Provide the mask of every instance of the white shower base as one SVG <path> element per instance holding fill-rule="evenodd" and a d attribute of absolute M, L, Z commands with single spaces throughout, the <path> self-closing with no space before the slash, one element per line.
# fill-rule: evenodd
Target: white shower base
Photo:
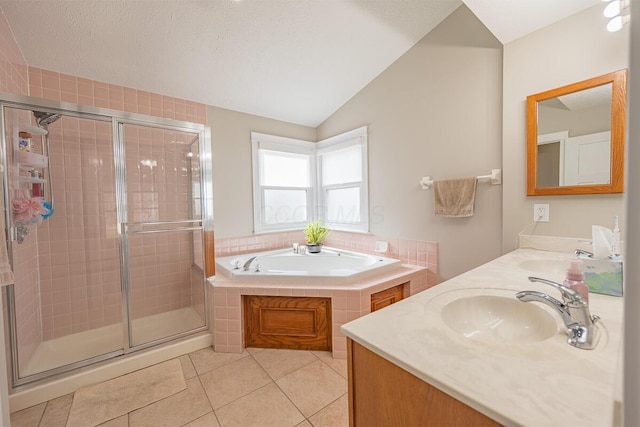
<path fill-rule="evenodd" d="M 21 377 L 31 375 L 119 350 L 123 348 L 123 327 L 122 323 L 112 325 L 68 335 L 42 342 L 38 347 L 25 367 L 21 371 Z M 200 327 L 204 325 L 204 321 L 192 306 L 134 320 L 132 321 L 132 337 L 134 345 L 138 345 Z"/>
<path fill-rule="evenodd" d="M 22 389 L 11 391 L 9 397 L 10 412 L 14 412 L 73 392 L 83 387 L 112 379 L 125 374 L 208 347 L 212 346 L 212 336 L 208 330 L 194 335 L 111 359 L 73 371 L 67 373 L 62 376 L 43 383 L 26 386 Z M 150 331 L 149 340 L 159 335 L 156 331 L 163 327 L 172 328 L 173 331 L 180 331 L 189 326 L 196 327 L 203 323 L 195 310 L 191 309 L 192 313 L 188 310 L 175 310 L 182 313 L 172 313 L 168 316 L 154 316 L 146 318 L 142 330 Z M 77 349 L 69 349 L 48 354 L 56 357 L 60 354 L 72 354 Z M 175 319 L 197 319 L 197 323 L 183 324 Z M 80 358 L 76 355 L 65 359 L 59 359 L 68 363 Z M 96 334 L 95 330 L 83 336 L 92 337 Z M 50 347 L 60 347 L 65 344 Z"/>

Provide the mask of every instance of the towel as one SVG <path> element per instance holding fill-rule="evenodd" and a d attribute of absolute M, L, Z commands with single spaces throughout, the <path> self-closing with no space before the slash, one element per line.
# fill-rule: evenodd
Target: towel
<path fill-rule="evenodd" d="M 435 215 L 454 218 L 469 217 L 473 215 L 477 177 L 469 177 L 456 179 L 434 181 L 434 199 Z"/>

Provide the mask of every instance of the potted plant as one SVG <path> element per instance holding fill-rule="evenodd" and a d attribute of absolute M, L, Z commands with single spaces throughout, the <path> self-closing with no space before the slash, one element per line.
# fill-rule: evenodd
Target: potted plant
<path fill-rule="evenodd" d="M 319 253 L 323 242 L 329 233 L 330 230 L 322 226 L 320 221 L 315 221 L 306 225 L 304 232 L 305 233 L 307 249 L 309 253 Z"/>

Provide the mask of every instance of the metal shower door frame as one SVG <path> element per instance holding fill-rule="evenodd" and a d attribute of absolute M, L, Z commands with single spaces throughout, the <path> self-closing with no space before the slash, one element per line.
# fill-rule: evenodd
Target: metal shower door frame
<path fill-rule="evenodd" d="M 7 150 L 11 147 L 6 139 L 5 108 L 44 111 L 65 116 L 88 119 L 112 123 L 116 180 L 117 225 L 120 258 L 121 284 L 124 336 L 122 349 L 63 366 L 20 378 L 18 362 L 17 333 L 14 284 L 5 286 L 6 292 L 7 314 L 11 360 L 11 382 L 13 390 L 18 391 L 28 384 L 40 383 L 47 379 L 73 370 L 188 336 L 207 331 L 209 326 L 207 278 L 205 273 L 203 282 L 205 317 L 203 326 L 183 333 L 135 346 L 131 346 L 131 328 L 128 267 L 126 241 L 126 174 L 124 156 L 125 149 L 122 129 L 125 124 L 139 125 L 197 134 L 199 142 L 201 203 L 202 219 L 191 222 L 200 222 L 199 227 L 192 227 L 203 231 L 202 253 L 206 254 L 204 233 L 213 232 L 213 194 L 211 140 L 210 128 L 202 124 L 150 116 L 97 107 L 84 106 L 72 103 L 4 93 L 0 93 L 0 176 L 4 179 L 5 227 L 7 234 L 7 247 L 10 262 L 13 266 L 13 241 L 10 228 L 11 220 L 8 178 Z"/>
<path fill-rule="evenodd" d="M 207 220 L 206 212 L 213 212 L 212 200 L 207 195 L 213 193 L 212 185 L 206 185 L 207 182 L 211 183 L 211 168 L 206 168 L 203 163 L 211 164 L 210 144 L 205 143 L 211 139 L 204 128 L 199 131 L 198 127 L 194 128 L 153 122 L 142 123 L 138 120 L 113 118 L 114 155 L 116 179 L 116 184 L 118 235 L 119 240 L 121 273 L 123 318 L 129 321 L 123 322 L 125 342 L 124 352 L 125 354 L 154 346 L 190 335 L 196 332 L 206 330 L 209 324 L 208 310 L 204 309 L 205 321 L 202 327 L 133 346 L 133 337 L 131 303 L 130 298 L 131 284 L 129 264 L 129 245 L 128 238 L 129 234 L 140 234 L 179 231 L 194 231 L 201 230 L 203 234 L 203 246 Z M 208 202 L 202 204 L 202 219 L 183 219 L 172 221 L 128 222 L 126 163 L 125 158 L 126 149 L 124 128 L 127 124 L 181 132 L 194 133 L 198 135 L 199 145 L 201 175 L 200 179 L 201 191 L 201 199 Z M 129 230 L 130 226 L 155 225 L 175 225 L 178 224 L 193 224 L 189 227 L 184 227 L 149 230 Z M 207 293 L 205 288 L 205 308 L 207 305 Z M 212 230 L 212 216 L 210 226 Z"/>

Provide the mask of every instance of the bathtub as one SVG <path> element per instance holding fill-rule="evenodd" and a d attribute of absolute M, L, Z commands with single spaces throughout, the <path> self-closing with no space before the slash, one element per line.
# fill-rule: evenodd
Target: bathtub
<path fill-rule="evenodd" d="M 302 281 L 306 283 L 315 282 L 329 284 L 352 284 L 356 281 L 395 269 L 401 266 L 401 260 L 375 255 L 371 255 L 327 247 L 323 247 L 320 253 L 313 254 L 309 253 L 297 254 L 291 249 L 274 250 L 220 258 L 216 260 L 217 271 L 233 281 L 246 282 L 298 282 Z M 248 271 L 244 271 L 243 267 L 252 257 L 255 257 Z M 260 271 L 255 271 L 258 264 Z"/>

